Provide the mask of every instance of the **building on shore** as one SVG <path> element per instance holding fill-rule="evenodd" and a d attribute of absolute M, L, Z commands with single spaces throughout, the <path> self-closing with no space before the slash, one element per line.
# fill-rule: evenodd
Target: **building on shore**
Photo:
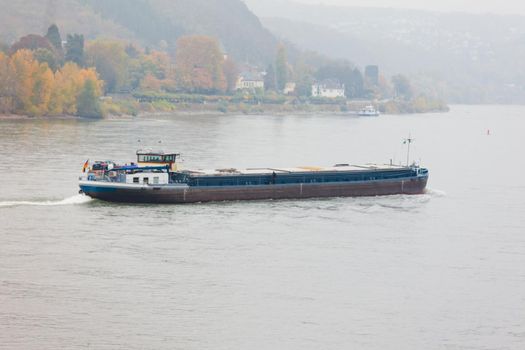
<path fill-rule="evenodd" d="M 327 79 L 329 80 L 324 80 L 320 82 L 317 82 L 312 85 L 312 97 L 335 98 L 345 98 L 345 85 L 339 81 L 335 79 Z"/>
<path fill-rule="evenodd" d="M 260 89 L 264 90 L 265 86 L 264 80 L 264 76 L 262 73 L 252 72 L 244 72 L 239 75 L 236 85 L 236 90 L 248 90 L 252 91 Z"/>
<path fill-rule="evenodd" d="M 296 87 L 296 83 L 292 82 L 288 82 L 285 87 L 283 91 L 283 94 L 286 95 L 291 95 L 295 93 Z"/>

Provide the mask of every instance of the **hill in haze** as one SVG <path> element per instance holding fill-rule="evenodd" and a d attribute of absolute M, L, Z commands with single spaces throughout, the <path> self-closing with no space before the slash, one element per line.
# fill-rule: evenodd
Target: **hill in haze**
<path fill-rule="evenodd" d="M 273 60 L 278 42 L 274 36 L 264 28 L 257 17 L 239 0 L 43 0 L 0 0 L 1 11 L 0 16 L 0 40 L 11 43 L 20 37 L 29 33 L 43 33 L 51 23 L 56 23 L 64 33 L 80 33 L 85 35 L 87 39 L 102 38 L 116 38 L 136 42 L 144 46 L 155 47 L 166 44 L 172 48 L 180 35 L 201 34 L 214 36 L 219 39 L 225 51 L 239 61 L 263 64 Z"/>
<path fill-rule="evenodd" d="M 521 59 L 525 54 L 525 17 L 521 16 L 433 12 L 414 10 L 344 7 L 320 5 L 307 5 L 287 0 L 246 0 L 247 5 L 261 18 L 264 25 L 279 38 L 292 41 L 303 49 L 314 50 L 331 57 L 346 58 L 362 66 L 369 64 L 378 64 L 385 73 L 399 72 L 410 76 L 411 80 L 423 90 L 427 89 L 439 94 L 452 103 L 525 103 L 525 60 Z"/>

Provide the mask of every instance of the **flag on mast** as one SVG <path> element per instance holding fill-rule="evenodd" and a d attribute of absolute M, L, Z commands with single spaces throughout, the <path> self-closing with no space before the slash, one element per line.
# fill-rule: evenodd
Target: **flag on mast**
<path fill-rule="evenodd" d="M 89 159 L 84 163 L 82 172 L 85 173 L 86 171 L 89 167 Z"/>

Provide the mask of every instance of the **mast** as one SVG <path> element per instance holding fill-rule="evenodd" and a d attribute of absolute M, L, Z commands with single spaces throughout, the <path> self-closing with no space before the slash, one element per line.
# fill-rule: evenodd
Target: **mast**
<path fill-rule="evenodd" d="M 412 138 L 410 132 L 408 138 L 404 140 L 403 144 L 407 144 L 408 145 L 407 150 L 407 167 L 409 167 L 410 161 L 410 152 L 411 144 L 416 140 Z"/>

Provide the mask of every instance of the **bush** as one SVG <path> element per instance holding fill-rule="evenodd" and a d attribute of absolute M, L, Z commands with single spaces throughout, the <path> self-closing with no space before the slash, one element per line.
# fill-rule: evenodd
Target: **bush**
<path fill-rule="evenodd" d="M 102 110 L 101 106 L 100 101 L 96 93 L 96 84 L 93 80 L 89 79 L 85 81 L 84 86 L 78 98 L 77 103 L 77 115 L 81 117 L 92 118 L 102 118 L 103 116 Z"/>

